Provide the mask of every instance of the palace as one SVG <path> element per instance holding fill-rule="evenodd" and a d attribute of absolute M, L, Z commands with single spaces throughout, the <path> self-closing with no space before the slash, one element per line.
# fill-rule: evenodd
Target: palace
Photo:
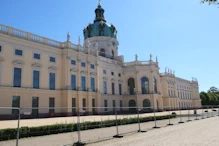
<path fill-rule="evenodd" d="M 163 73 L 159 73 L 159 67 L 158 58 L 153 62 L 151 54 L 149 60 L 145 61 L 139 61 L 137 54 L 134 61 L 130 62 L 124 62 L 124 56 L 118 56 L 118 49 L 119 43 L 117 39 L 117 31 L 115 26 L 107 24 L 104 15 L 104 10 L 99 3 L 95 11 L 96 18 L 93 23 L 88 25 L 83 31 L 84 35 L 84 42 L 82 46 L 79 37 L 77 45 L 70 42 L 70 34 L 68 34 L 66 42 L 60 42 L 0 24 L 0 107 L 17 107 L 24 108 L 20 114 L 29 113 L 32 118 L 43 117 L 68 115 L 72 115 L 77 112 L 75 108 L 84 108 L 83 112 L 91 114 L 96 114 L 102 111 L 112 111 L 114 107 L 124 110 L 128 110 L 128 107 L 139 107 L 144 111 L 148 106 L 151 109 L 160 110 L 169 109 L 169 105 L 173 109 L 184 108 L 201 105 L 199 93 L 198 81 L 194 78 L 190 81 L 176 77 L 174 73 L 168 69 Z M 0 109 L 0 117 L 3 118 L 17 113 L 17 111 L 12 109 L 6 110 Z M 94 107 L 104 107 L 102 108 L 96 108 Z"/>

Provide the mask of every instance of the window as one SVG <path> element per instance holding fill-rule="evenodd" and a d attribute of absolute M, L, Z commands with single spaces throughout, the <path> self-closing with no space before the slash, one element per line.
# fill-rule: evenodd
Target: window
<path fill-rule="evenodd" d="M 122 111 L 123 103 L 122 105 L 122 100 L 120 100 L 120 111 Z"/>
<path fill-rule="evenodd" d="M 76 99 L 74 98 L 72 98 L 72 115 L 76 115 Z"/>
<path fill-rule="evenodd" d="M 170 90 L 168 89 L 169 98 L 171 95 L 170 94 Z"/>
<path fill-rule="evenodd" d="M 39 89 L 39 84 L 40 72 L 38 71 L 33 71 L 33 88 L 35 88 Z"/>
<path fill-rule="evenodd" d="M 40 59 L 40 54 L 34 53 L 34 59 Z"/>
<path fill-rule="evenodd" d="M 105 49 L 101 48 L 99 54 L 101 56 L 105 57 Z"/>
<path fill-rule="evenodd" d="M 108 108 L 107 101 L 108 100 L 104 100 L 104 105 L 105 109 L 103 110 L 107 111 L 107 106 Z"/>
<path fill-rule="evenodd" d="M 93 69 L 95 68 L 94 64 L 90 64 L 90 68 Z"/>
<path fill-rule="evenodd" d="M 55 106 L 55 98 L 51 97 L 49 99 L 49 109 L 50 107 L 49 112 L 50 114 L 55 113 L 55 108 L 54 110 Z"/>
<path fill-rule="evenodd" d="M 71 60 L 71 63 L 72 65 L 76 65 L 76 61 L 75 60 Z"/>
<path fill-rule="evenodd" d="M 95 99 L 92 99 L 92 113 L 95 114 Z"/>
<path fill-rule="evenodd" d="M 116 102 L 117 101 L 113 100 L 113 107 L 116 107 Z"/>
<path fill-rule="evenodd" d="M 50 62 L 54 62 L 55 64 L 56 60 L 55 57 L 50 57 Z"/>
<path fill-rule="evenodd" d="M 143 105 L 144 109 L 142 110 L 146 111 L 150 111 L 151 107 L 151 104 L 149 99 L 144 99 L 143 101 Z M 157 106 L 158 106 L 158 105 L 157 104 Z"/>
<path fill-rule="evenodd" d="M 16 87 L 21 87 L 21 72 L 22 72 L 21 68 L 14 68 L 14 77 L 13 86 Z"/>
<path fill-rule="evenodd" d="M 50 90 L 55 90 L 55 73 L 50 73 Z"/>
<path fill-rule="evenodd" d="M 157 93 L 157 82 L 155 77 L 154 80 L 154 92 Z"/>
<path fill-rule="evenodd" d="M 95 78 L 91 78 L 91 89 L 94 93 L 95 89 Z"/>
<path fill-rule="evenodd" d="M 116 103 L 114 99 L 112 105 L 113 103 L 113 111 L 115 114 Z"/>
<path fill-rule="evenodd" d="M 106 74 L 106 70 L 103 70 L 103 74 Z"/>
<path fill-rule="evenodd" d="M 119 95 L 122 95 L 122 84 L 119 84 Z"/>
<path fill-rule="evenodd" d="M 141 80 L 142 92 L 142 94 L 149 94 L 149 81 L 147 77 L 143 77 Z"/>
<path fill-rule="evenodd" d="M 87 67 L 86 66 L 85 62 L 81 62 L 81 66 L 83 67 Z"/>
<path fill-rule="evenodd" d="M 121 77 L 121 75 L 122 74 L 118 73 L 118 76 Z"/>
<path fill-rule="evenodd" d="M 128 94 L 130 95 L 134 95 L 135 93 L 134 88 L 135 90 L 135 80 L 133 78 L 129 78 L 128 81 Z"/>
<path fill-rule="evenodd" d="M 38 112 L 39 98 L 37 97 L 32 97 L 32 113 L 31 114 L 33 118 L 37 118 L 38 116 Z"/>
<path fill-rule="evenodd" d="M 2 46 L 0 46 L 0 52 L 2 52 Z"/>
<path fill-rule="evenodd" d="M 111 72 L 111 75 L 114 75 L 114 72 Z"/>
<path fill-rule="evenodd" d="M 105 80 L 103 83 L 103 93 L 106 94 L 107 94 L 107 82 Z"/>
<path fill-rule="evenodd" d="M 113 82 L 112 85 L 112 94 L 115 95 L 115 87 Z"/>
<path fill-rule="evenodd" d="M 71 88 L 72 90 L 76 90 L 76 75 L 71 75 Z"/>
<path fill-rule="evenodd" d="M 22 56 L 23 52 L 22 50 L 15 49 L 15 55 Z"/>
<path fill-rule="evenodd" d="M 114 58 L 114 51 L 112 49 L 112 55 Z"/>
<path fill-rule="evenodd" d="M 12 107 L 17 108 L 21 107 L 20 106 L 20 96 L 13 96 L 12 99 Z M 18 116 L 19 112 L 17 109 L 12 109 L 12 115 L 17 116 Z"/>
<path fill-rule="evenodd" d="M 83 98 L 83 104 L 82 102 L 83 105 L 83 109 L 85 113 L 86 110 L 86 100 L 87 99 Z"/>
<path fill-rule="evenodd" d="M 81 85 L 82 91 L 86 91 L 86 77 L 82 76 L 81 77 Z"/>

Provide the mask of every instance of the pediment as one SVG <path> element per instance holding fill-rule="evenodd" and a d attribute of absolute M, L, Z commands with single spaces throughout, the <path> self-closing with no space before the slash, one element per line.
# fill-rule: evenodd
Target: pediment
<path fill-rule="evenodd" d="M 30 66 L 34 67 L 39 68 L 43 67 L 42 66 L 42 65 L 38 63 L 34 63 Z"/>
<path fill-rule="evenodd" d="M 48 69 L 51 70 L 56 70 L 58 69 L 54 66 L 49 66 Z"/>
<path fill-rule="evenodd" d="M 88 73 L 87 72 L 83 70 L 79 73 L 84 74 Z"/>
<path fill-rule="evenodd" d="M 115 80 L 116 79 L 112 78 L 111 81 L 114 82 Z"/>
<path fill-rule="evenodd" d="M 109 79 L 106 77 L 101 78 L 106 81 L 107 80 Z"/>
<path fill-rule="evenodd" d="M 73 68 L 72 69 L 71 67 L 70 72 L 77 72 L 77 69 Z"/>
<path fill-rule="evenodd" d="M 24 65 L 24 62 L 19 60 L 15 60 L 11 62 L 15 65 Z"/>
<path fill-rule="evenodd" d="M 95 72 L 91 72 L 90 75 L 96 75 L 96 73 Z"/>
<path fill-rule="evenodd" d="M 122 80 L 118 80 L 119 83 L 122 83 L 124 81 Z"/>

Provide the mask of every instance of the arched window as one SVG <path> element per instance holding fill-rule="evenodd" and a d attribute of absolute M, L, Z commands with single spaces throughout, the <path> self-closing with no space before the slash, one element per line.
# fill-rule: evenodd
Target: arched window
<path fill-rule="evenodd" d="M 100 56 L 104 56 L 105 58 L 105 50 L 106 49 L 102 48 L 100 50 Z"/>
<path fill-rule="evenodd" d="M 142 77 L 141 82 L 142 90 L 142 94 L 149 94 L 149 81 L 147 77 Z"/>
<path fill-rule="evenodd" d="M 114 50 L 112 50 L 112 57 L 114 57 Z"/>
<path fill-rule="evenodd" d="M 157 82 L 155 77 L 153 83 L 154 81 L 154 92 L 157 93 Z"/>
<path fill-rule="evenodd" d="M 135 100 L 130 100 L 129 103 L 129 111 L 131 111 L 135 112 L 136 110 L 136 104 Z"/>
<path fill-rule="evenodd" d="M 135 80 L 133 78 L 129 78 L 128 81 L 128 94 L 131 95 L 135 95 L 134 89 L 135 87 Z"/>
<path fill-rule="evenodd" d="M 147 112 L 151 110 L 151 106 L 150 108 L 151 104 L 150 106 L 150 100 L 148 99 L 144 99 L 143 102 L 143 109 L 146 113 Z"/>

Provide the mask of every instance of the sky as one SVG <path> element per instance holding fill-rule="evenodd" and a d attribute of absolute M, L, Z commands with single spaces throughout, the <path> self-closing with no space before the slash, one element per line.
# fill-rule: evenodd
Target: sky
<path fill-rule="evenodd" d="M 136 53 L 140 61 L 148 61 L 151 53 L 154 61 L 157 55 L 161 72 L 165 72 L 165 67 L 175 70 L 176 77 L 184 78 L 190 81 L 193 76 L 197 78 L 199 82 L 199 91 L 207 91 L 211 86 L 215 86 L 219 88 L 219 67 L 217 66 L 219 61 L 219 45 L 218 40 L 219 28 L 218 30 L 219 22 L 218 16 L 219 10 L 218 6 L 205 4 L 201 4 L 199 0 L 101 0 L 101 4 L 105 11 L 105 18 L 109 24 L 114 24 L 118 32 L 117 38 L 119 42 L 119 55 L 124 55 L 125 61 L 128 62 L 134 61 Z M 67 32 L 71 33 L 71 43 L 78 43 L 78 36 L 83 37 L 83 28 L 93 22 L 95 15 L 94 11 L 98 4 L 98 0 L 1 0 L 0 19 L 0 23 L 9 26 L 62 42 L 66 41 Z"/>

